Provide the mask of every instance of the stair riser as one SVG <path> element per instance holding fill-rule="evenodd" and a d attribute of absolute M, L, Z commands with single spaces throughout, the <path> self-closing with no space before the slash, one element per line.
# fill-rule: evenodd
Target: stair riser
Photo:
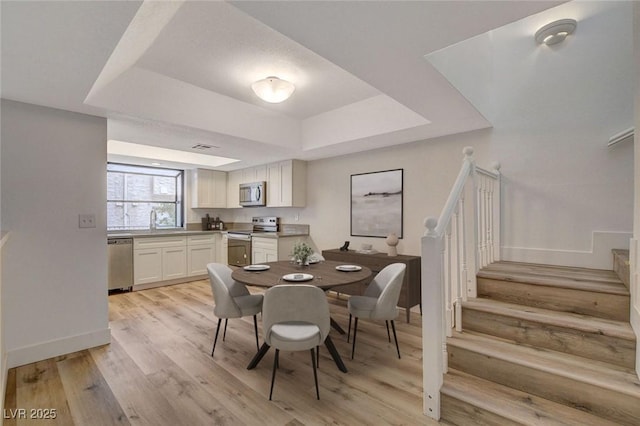
<path fill-rule="evenodd" d="M 549 325 L 472 309 L 463 308 L 463 329 L 479 332 L 533 346 L 541 347 L 584 357 L 617 365 L 628 368 L 635 368 L 635 342 L 615 337 L 606 336 L 596 332 L 587 332 L 559 326 Z"/>
<path fill-rule="evenodd" d="M 482 297 L 517 304 L 565 312 L 572 312 L 596 317 L 621 321 L 629 321 L 629 296 L 592 292 L 571 289 L 550 287 L 531 284 L 526 284 L 510 281 L 505 281 L 478 277 L 477 283 L 478 297 Z"/>
<path fill-rule="evenodd" d="M 614 250 L 613 257 L 613 269 L 616 274 L 628 289 L 630 288 L 630 275 L 629 252 L 626 250 Z"/>
<path fill-rule="evenodd" d="M 473 405 L 447 395 L 441 394 L 441 412 L 442 416 L 441 420 L 452 423 L 456 425 L 471 425 L 494 426 L 519 426 L 522 424 L 511 421 L 503 417 L 482 409 Z"/>
<path fill-rule="evenodd" d="M 552 374 L 535 368 L 500 359 L 462 348 L 448 345 L 448 358 L 450 367 L 506 386 L 576 408 L 595 415 L 627 425 L 637 425 L 637 420 L 640 416 L 640 406 L 637 398 L 630 397 L 624 394 L 571 378 Z"/>

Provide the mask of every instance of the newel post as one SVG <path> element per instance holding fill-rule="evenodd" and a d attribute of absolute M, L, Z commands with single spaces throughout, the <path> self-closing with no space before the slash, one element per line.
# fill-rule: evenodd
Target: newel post
<path fill-rule="evenodd" d="M 446 342 L 444 338 L 443 308 L 444 304 L 444 297 L 442 277 L 443 253 L 444 248 L 442 236 L 435 231 L 439 220 L 435 218 L 429 218 L 424 221 L 427 230 L 422 238 L 422 303 L 423 309 L 422 324 L 423 358 L 423 379 L 424 399 L 423 408 L 425 415 L 437 420 L 440 418 L 440 391 L 443 381 L 443 375 L 446 370 Z"/>

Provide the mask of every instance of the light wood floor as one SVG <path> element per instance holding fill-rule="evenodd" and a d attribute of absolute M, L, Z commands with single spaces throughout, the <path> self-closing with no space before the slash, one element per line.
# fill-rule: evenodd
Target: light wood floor
<path fill-rule="evenodd" d="M 350 346 L 345 337 L 332 330 L 331 336 L 349 371 L 346 375 L 338 371 L 325 347 L 321 349 L 319 374 L 320 401 L 316 400 L 308 351 L 293 353 L 282 352 L 272 402 L 268 397 L 274 351 L 270 351 L 257 368 L 250 371 L 245 368 L 256 350 L 251 317 L 229 321 L 225 343 L 219 339 L 214 359 L 210 355 L 216 322 L 212 309 L 213 301 L 208 280 L 130 293 L 112 295 L 108 298 L 112 344 L 12 369 L 9 373 L 4 418 L 4 425 L 97 425 L 120 424 L 163 425 L 300 425 L 333 424 L 337 425 L 436 424 L 422 414 L 422 363 L 420 315 L 412 315 L 412 323 L 407 325 L 402 314 L 396 322 L 402 359 L 397 358 L 394 344 L 388 342 L 384 323 L 360 321 L 355 361 L 350 360 Z M 8 419 L 14 409 L 26 409 L 26 417 L 30 417 L 31 409 L 55 409 L 56 420 L 28 419 Z M 346 329 L 348 318 L 345 299 L 329 294 L 332 316 Z"/>

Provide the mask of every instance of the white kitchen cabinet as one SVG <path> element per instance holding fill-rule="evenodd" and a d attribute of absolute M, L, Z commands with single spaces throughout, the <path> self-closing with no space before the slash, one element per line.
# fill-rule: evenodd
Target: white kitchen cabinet
<path fill-rule="evenodd" d="M 207 268 L 207 264 L 216 262 L 216 241 L 220 234 L 218 233 L 212 233 L 210 234 L 206 234 L 190 236 L 187 237 L 187 276 L 196 276 L 208 274 Z"/>
<path fill-rule="evenodd" d="M 252 263 L 256 264 L 268 262 L 277 261 L 278 259 L 278 239 L 272 238 L 252 237 Z"/>
<path fill-rule="evenodd" d="M 242 170 L 236 170 L 228 173 L 227 178 L 227 201 L 226 208 L 241 208 L 239 201 L 239 187 L 243 180 L 243 175 Z"/>
<path fill-rule="evenodd" d="M 197 169 L 192 172 L 192 189 L 191 200 L 192 208 L 223 208 L 227 206 L 227 172 L 204 169 Z"/>
<path fill-rule="evenodd" d="M 162 249 L 162 279 L 163 281 L 187 277 L 187 252 L 186 247 L 170 247 Z"/>
<path fill-rule="evenodd" d="M 265 181 L 267 180 L 267 165 L 260 165 L 253 167 L 242 169 L 242 183 L 249 183 Z"/>
<path fill-rule="evenodd" d="M 220 239 L 220 249 L 218 253 L 217 259 L 217 263 L 228 264 L 228 237 L 226 233 L 225 232 Z"/>
<path fill-rule="evenodd" d="M 290 237 L 282 236 L 278 238 L 253 236 L 252 239 L 252 263 L 255 264 L 283 260 L 288 260 L 291 258 L 293 251 L 293 246 L 298 242 L 308 242 L 308 236 L 294 236 Z"/>
<path fill-rule="evenodd" d="M 162 248 L 150 248 L 148 249 L 144 249 L 134 250 L 134 285 L 144 284 L 153 282 L 162 281 L 162 276 L 163 272 L 162 267 Z"/>
<path fill-rule="evenodd" d="M 267 165 L 267 207 L 304 207 L 306 203 L 306 162 L 298 160 L 288 160 Z"/>
<path fill-rule="evenodd" d="M 134 286 L 138 285 L 158 282 L 186 277 L 187 275 L 187 254 L 186 250 L 187 240 L 185 236 L 168 237 L 164 236 L 162 237 L 156 237 L 134 238 Z"/>

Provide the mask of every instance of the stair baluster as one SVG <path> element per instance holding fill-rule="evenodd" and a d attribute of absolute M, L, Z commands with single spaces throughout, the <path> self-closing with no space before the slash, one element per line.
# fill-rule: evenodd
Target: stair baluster
<path fill-rule="evenodd" d="M 440 419 L 440 390 L 443 375 L 447 370 L 447 352 L 446 337 L 452 335 L 452 326 L 458 331 L 462 331 L 462 303 L 467 297 L 476 295 L 475 274 L 480 267 L 499 259 L 499 228 L 500 188 L 499 164 L 495 163 L 495 173 L 476 167 L 473 157 L 473 148 L 465 147 L 463 164 L 439 218 L 429 218 L 425 220 L 426 231 L 422 241 L 422 271 L 423 341 L 424 411 L 429 417 Z M 466 191 L 473 191 L 473 203 L 464 204 Z M 474 232 L 469 235 L 465 232 L 467 225 L 473 223 Z"/>

